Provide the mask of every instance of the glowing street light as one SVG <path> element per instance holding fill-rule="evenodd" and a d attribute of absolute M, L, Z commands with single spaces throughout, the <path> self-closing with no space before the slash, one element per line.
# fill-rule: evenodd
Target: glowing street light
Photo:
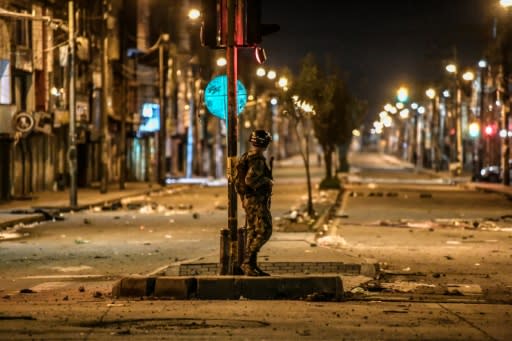
<path fill-rule="evenodd" d="M 463 80 L 468 81 L 473 81 L 475 79 L 475 75 L 472 71 L 469 71 L 465 72 L 462 76 Z"/>
<path fill-rule="evenodd" d="M 406 109 L 401 110 L 399 114 L 402 119 L 406 119 L 408 118 L 410 113 L 409 109 L 406 108 Z"/>
<path fill-rule="evenodd" d="M 282 88 L 286 88 L 288 84 L 288 79 L 285 77 L 280 77 L 278 81 L 278 86 Z"/>
<path fill-rule="evenodd" d="M 457 66 L 454 64 L 448 64 L 445 68 L 447 72 L 452 73 L 456 73 L 457 71 Z"/>
<path fill-rule="evenodd" d="M 479 136 L 480 134 L 480 127 L 479 123 L 475 122 L 474 122 L 469 125 L 469 133 L 472 138 L 475 138 Z"/>
<path fill-rule="evenodd" d="M 217 59 L 216 64 L 217 66 L 222 67 L 226 66 L 227 65 L 227 61 L 225 57 L 221 57 Z"/>
<path fill-rule="evenodd" d="M 500 5 L 503 7 L 508 8 L 506 7 L 511 7 L 512 5 L 512 0 L 500 0 Z"/>
<path fill-rule="evenodd" d="M 407 101 L 409 96 L 408 89 L 405 87 L 400 87 L 397 92 L 397 98 L 399 102 L 403 102 L 402 103 Z"/>
<path fill-rule="evenodd" d="M 428 98 L 430 99 L 434 99 L 436 95 L 436 91 L 432 88 L 428 88 L 430 89 L 427 89 L 425 93 Z"/>
<path fill-rule="evenodd" d="M 256 75 L 259 77 L 264 77 L 266 75 L 266 71 L 263 67 L 259 67 L 256 71 Z"/>
<path fill-rule="evenodd" d="M 271 80 L 274 80 L 277 76 L 276 72 L 274 70 L 270 70 L 267 74 L 267 78 Z"/>
<path fill-rule="evenodd" d="M 201 13 L 198 9 L 194 8 L 192 9 L 190 9 L 187 16 L 188 16 L 189 19 L 194 20 L 198 19 L 201 15 Z"/>

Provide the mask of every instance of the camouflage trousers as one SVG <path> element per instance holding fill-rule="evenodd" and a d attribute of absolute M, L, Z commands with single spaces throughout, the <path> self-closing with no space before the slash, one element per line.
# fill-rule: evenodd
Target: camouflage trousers
<path fill-rule="evenodd" d="M 243 202 L 243 206 L 245 210 L 247 221 L 247 232 L 245 249 L 247 254 L 258 253 L 261 248 L 270 238 L 272 234 L 272 218 L 270 210 L 270 196 L 253 196 L 244 198 Z"/>

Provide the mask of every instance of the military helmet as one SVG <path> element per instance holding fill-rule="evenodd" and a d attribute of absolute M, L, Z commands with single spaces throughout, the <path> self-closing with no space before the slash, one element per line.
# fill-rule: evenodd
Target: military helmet
<path fill-rule="evenodd" d="M 267 147 L 268 145 L 272 140 L 270 133 L 269 133 L 264 130 L 254 130 L 251 134 L 249 141 L 253 146 L 258 147 Z"/>

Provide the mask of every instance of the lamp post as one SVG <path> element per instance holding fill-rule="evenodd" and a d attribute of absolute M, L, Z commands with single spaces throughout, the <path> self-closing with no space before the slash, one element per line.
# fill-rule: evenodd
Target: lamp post
<path fill-rule="evenodd" d="M 455 146 L 456 156 L 456 165 L 454 169 L 452 169 L 456 174 L 460 174 L 462 172 L 464 164 L 464 153 L 462 123 L 462 86 L 459 77 L 458 67 L 454 64 L 448 64 L 446 67 L 446 71 L 454 76 L 455 86 L 454 114 L 455 118 L 456 142 Z M 466 82 L 470 82 L 474 80 L 474 73 L 470 71 L 465 71 L 461 76 L 462 80 Z"/>
<path fill-rule="evenodd" d="M 170 38 L 169 34 L 162 34 L 158 42 L 159 69 L 159 104 L 160 108 L 159 113 L 160 129 L 158 133 L 158 168 L 157 175 L 158 177 L 157 182 L 165 186 L 166 170 L 166 154 L 165 152 L 167 131 L 166 126 L 167 102 L 165 94 L 166 94 L 167 80 L 167 71 L 168 59 L 166 55 L 166 47 Z"/>
<path fill-rule="evenodd" d="M 69 113 L 70 117 L 69 126 L 69 141 L 68 160 L 70 172 L 70 207 L 72 208 L 77 207 L 77 161 L 76 138 L 76 111 L 75 88 L 75 43 L 74 14 L 75 16 L 74 7 L 74 1 L 68 1 L 68 13 L 69 27 L 68 31 L 69 45 Z"/>
<path fill-rule="evenodd" d="M 426 96 L 430 99 L 430 150 L 431 168 L 435 170 L 435 171 L 439 171 L 440 167 L 439 161 L 440 161 L 439 131 L 440 125 L 439 118 L 439 114 L 437 108 L 437 94 L 434 88 L 430 88 L 425 91 Z"/>
<path fill-rule="evenodd" d="M 512 4 L 512 0 L 500 0 L 500 5 L 506 9 L 507 21 L 501 46 L 503 74 L 502 78 L 503 100 L 503 109 L 501 113 L 501 128 L 504 133 L 501 137 L 502 144 L 501 145 L 501 168 L 503 171 L 503 184 L 509 186 L 510 184 L 510 171 L 509 167 L 510 153 L 510 133 L 509 129 L 510 119 L 510 108 L 509 79 L 510 75 L 509 68 L 509 53 L 510 47 L 509 43 L 510 35 L 510 30 L 508 27 L 508 23 L 510 19 Z"/>
<path fill-rule="evenodd" d="M 395 106 L 399 111 L 399 116 L 404 120 L 409 117 L 409 110 L 405 108 L 405 104 L 408 100 L 409 96 L 409 90 L 405 86 L 401 86 L 396 92 L 396 96 L 397 102 Z M 401 157 L 404 159 L 408 159 L 410 144 L 407 140 L 409 139 L 410 134 L 407 122 L 401 122 L 402 128 L 399 132 L 399 147 L 401 151 Z"/>
<path fill-rule="evenodd" d="M 478 108 L 477 113 L 475 118 L 474 127 L 474 148 L 473 150 L 474 160 L 473 178 L 476 179 L 478 178 L 480 170 L 483 165 L 483 159 L 482 136 L 482 129 L 484 117 L 484 113 L 485 81 L 485 75 L 487 68 L 487 62 L 483 59 L 478 62 L 479 76 L 479 85 Z"/>
<path fill-rule="evenodd" d="M 454 113 L 455 119 L 455 123 L 456 141 L 455 145 L 456 165 L 454 170 L 450 165 L 449 167 L 450 171 L 453 171 L 459 174 L 462 172 L 463 166 L 463 158 L 462 135 L 462 116 L 460 111 L 461 101 L 461 92 L 460 83 L 458 77 L 458 67 L 454 64 L 448 64 L 445 68 L 447 72 L 454 75 L 455 85 Z"/>

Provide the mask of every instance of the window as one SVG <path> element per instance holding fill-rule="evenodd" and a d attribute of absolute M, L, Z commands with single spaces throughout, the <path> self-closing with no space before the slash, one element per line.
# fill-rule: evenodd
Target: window
<path fill-rule="evenodd" d="M 10 60 L 6 59 L 0 59 L 0 104 L 12 104 L 12 93 L 11 88 L 12 82 L 11 71 L 11 67 Z"/>

